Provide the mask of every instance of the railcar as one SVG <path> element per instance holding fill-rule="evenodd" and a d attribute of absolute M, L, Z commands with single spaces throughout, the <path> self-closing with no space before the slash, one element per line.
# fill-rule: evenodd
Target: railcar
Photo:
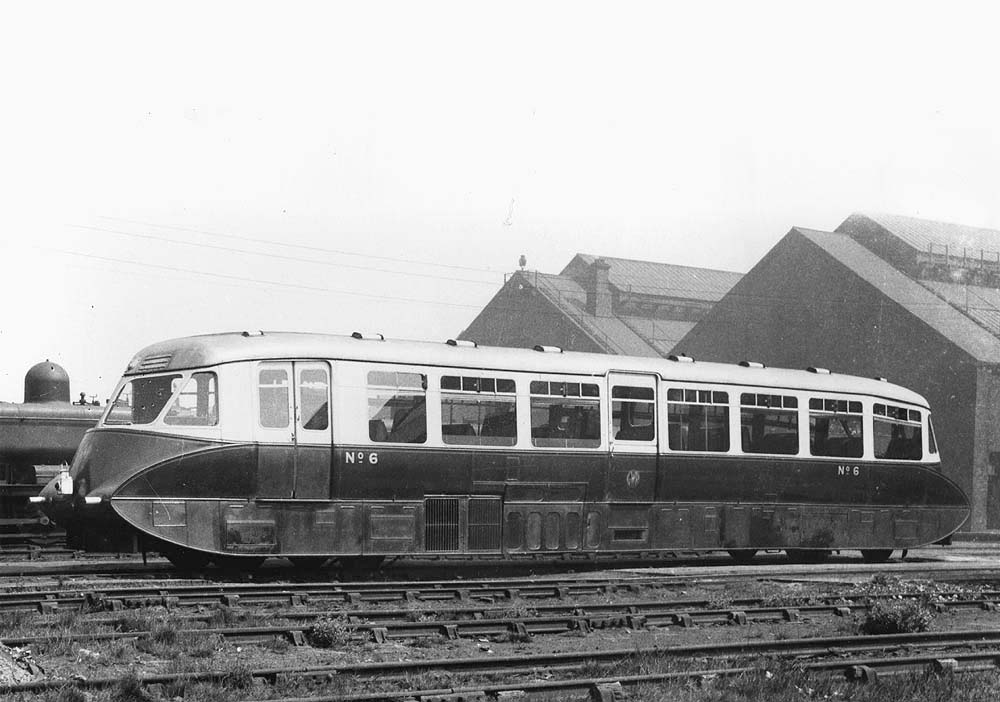
<path fill-rule="evenodd" d="M 154 344 L 133 357 L 100 424 L 87 433 L 68 472 L 59 476 L 37 498 L 68 531 L 72 544 L 88 550 L 156 549 L 184 567 L 216 562 L 252 567 L 271 555 L 302 563 L 372 563 L 385 556 L 567 554 L 648 554 L 668 551 L 725 550 L 744 561 L 760 549 L 783 549 L 797 559 L 820 558 L 832 550 L 857 549 L 870 560 L 885 560 L 894 551 L 943 540 L 961 527 L 971 508 L 961 489 L 943 474 L 929 407 L 919 394 L 885 381 L 823 371 L 771 369 L 755 363 L 727 364 L 699 362 L 684 356 L 656 359 L 577 353 L 539 346 L 535 350 L 479 347 L 465 340 L 442 343 L 387 341 L 379 336 L 244 332 L 191 337 Z"/>

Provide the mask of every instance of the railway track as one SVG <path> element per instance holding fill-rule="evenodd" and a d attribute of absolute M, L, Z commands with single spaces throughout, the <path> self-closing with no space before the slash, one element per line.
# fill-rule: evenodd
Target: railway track
<path fill-rule="evenodd" d="M 272 684 L 292 678 L 330 681 L 334 676 L 364 685 L 377 684 L 388 689 L 305 699 L 371 700 L 378 699 L 428 698 L 435 695 L 463 693 L 495 694 L 506 691 L 590 689 L 600 685 L 627 685 L 687 677 L 734 675 L 752 670 L 751 666 L 724 666 L 722 661 L 746 659 L 795 660 L 805 671 L 869 681 L 880 677 L 931 668 L 956 673 L 1000 667 L 1000 629 L 871 636 L 849 636 L 707 644 L 623 648 L 559 653 L 544 653 L 504 656 L 338 664 L 322 666 L 291 666 L 255 669 L 248 673 L 256 680 Z M 0 687 L 0 694 L 42 693 L 71 685 L 84 690 L 102 689 L 118 684 L 120 678 L 98 677 L 82 680 L 51 679 Z M 433 670 L 459 680 L 464 676 L 487 676 L 489 680 L 465 687 L 427 690 L 400 689 L 397 684 Z M 140 686 L 171 685 L 173 689 L 200 682 L 219 682 L 232 672 L 211 670 L 191 673 L 168 673 L 137 676 Z M 631 672 L 632 665 L 673 664 L 676 668 L 662 672 Z M 677 671 L 676 665 L 695 661 L 717 662 L 715 667 Z M 537 677 L 540 672 L 562 678 L 538 684 Z M 593 670 L 606 670 L 610 675 L 593 675 Z M 582 679 L 577 673 L 590 670 L 590 676 Z M 510 682 L 523 675 L 530 679 Z M 500 676 L 504 683 L 494 682 Z"/>
<path fill-rule="evenodd" d="M 280 636 L 297 645 L 306 642 L 309 626 L 322 619 L 340 619 L 353 638 L 383 643 L 390 640 L 427 637 L 462 638 L 551 635 L 618 628 L 634 630 L 675 627 L 686 628 L 709 625 L 741 625 L 766 622 L 791 622 L 823 616 L 848 617 L 867 610 L 877 601 L 925 600 L 926 594 L 860 594 L 852 597 L 811 598 L 812 604 L 774 604 L 763 598 L 749 598 L 734 600 L 721 607 L 699 599 L 606 602 L 602 603 L 534 605 L 529 608 L 506 609 L 487 606 L 449 608 L 444 610 L 383 609 L 287 610 L 264 615 L 287 623 L 263 626 L 199 627 L 177 633 L 209 635 L 240 641 L 257 642 Z M 152 634 L 149 630 L 121 630 L 122 616 L 113 615 L 87 619 L 94 629 L 64 639 L 78 642 L 138 638 Z M 938 592 L 929 604 L 939 612 L 969 609 L 996 611 L 1000 601 L 1000 591 L 991 591 L 970 599 L 962 592 Z M 8 646 L 31 646 L 48 641 L 48 636 L 3 636 L 0 642 Z M 173 616 L 174 620 L 190 624 L 211 624 L 218 618 L 216 613 Z M 244 609 L 240 614 L 252 618 L 258 615 Z"/>

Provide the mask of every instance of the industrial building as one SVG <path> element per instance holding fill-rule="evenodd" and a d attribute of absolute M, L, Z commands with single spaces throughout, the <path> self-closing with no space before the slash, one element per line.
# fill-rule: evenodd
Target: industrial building
<path fill-rule="evenodd" d="M 965 528 L 976 532 L 1000 528 L 1000 231 L 888 215 L 852 214 L 833 232 L 793 227 L 674 347 L 698 359 L 729 362 L 752 360 L 775 366 L 801 367 L 818 366 L 845 373 L 882 377 L 920 392 L 930 401 L 945 472 L 960 484 L 972 501 L 972 516 Z"/>
<path fill-rule="evenodd" d="M 576 255 L 558 275 L 522 270 L 509 275 L 502 288 L 458 338 L 489 345 L 530 348 L 537 344 L 558 346 L 566 350 L 653 357 L 667 355 L 676 344 L 741 277 L 739 273 L 609 257 L 602 258 L 580 253 Z"/>

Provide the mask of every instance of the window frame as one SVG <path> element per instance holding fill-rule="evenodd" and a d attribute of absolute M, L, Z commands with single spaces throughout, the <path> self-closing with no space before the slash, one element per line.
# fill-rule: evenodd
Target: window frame
<path fill-rule="evenodd" d="M 816 393 L 808 392 L 803 408 L 806 413 L 806 420 L 805 424 L 808 428 L 805 438 L 806 444 L 806 456 L 812 458 L 824 458 L 834 460 L 867 460 L 871 453 L 870 449 L 872 438 L 872 432 L 870 428 L 871 402 L 869 398 L 862 398 L 858 395 L 824 392 Z M 849 455 L 815 454 L 812 449 L 813 443 L 813 429 L 812 420 L 814 415 L 825 418 L 832 418 L 842 416 L 860 419 L 862 449 L 860 455 Z M 833 410 L 826 409 L 830 402 L 836 403 L 845 402 L 846 410 L 842 411 L 835 406 Z M 822 408 L 816 408 L 812 406 L 814 402 L 822 402 Z M 855 412 L 854 404 L 859 407 Z"/>
<path fill-rule="evenodd" d="M 525 439 L 527 446 L 533 450 L 556 451 L 606 451 L 608 446 L 606 426 L 609 408 L 606 390 L 607 386 L 606 375 L 598 376 L 587 376 L 559 374 L 532 374 L 521 388 L 519 397 L 524 397 L 528 433 Z M 597 444 L 575 445 L 554 445 L 536 443 L 540 439 L 545 440 L 549 437 L 535 437 L 534 413 L 536 409 L 535 400 L 557 400 L 561 398 L 588 406 L 595 406 L 597 410 Z M 590 442 L 595 440 L 574 438 L 561 441 L 573 441 Z M 547 384 L 544 395 L 540 390 L 540 383 Z M 573 394 L 575 390 L 574 385 L 579 387 L 579 394 Z M 552 405 L 548 405 L 545 410 L 551 412 Z M 554 394 L 562 389 L 566 394 Z"/>
<path fill-rule="evenodd" d="M 441 442 L 444 446 L 500 448 L 511 448 L 518 445 L 520 437 L 518 414 L 518 380 L 509 373 L 484 375 L 482 371 L 460 371 L 442 371 L 436 382 L 437 389 L 439 417 L 438 425 Z M 473 436 L 476 440 L 455 440 L 463 435 L 445 433 L 445 422 L 446 404 L 449 399 L 475 400 L 478 407 L 482 408 L 483 403 L 498 404 L 508 404 L 513 411 L 513 436 L 497 436 L 489 435 L 485 437 L 494 441 L 484 442 L 481 422 L 478 431 Z M 457 388 L 445 388 L 446 381 L 450 385 L 457 380 Z M 504 390 L 500 389 L 502 383 Z"/>
<path fill-rule="evenodd" d="M 738 412 L 734 411 L 735 394 L 742 390 L 739 386 L 714 383 L 702 383 L 695 381 L 674 381 L 667 379 L 660 382 L 660 399 L 657 407 L 662 413 L 661 425 L 667 428 L 659 444 L 661 452 L 677 454 L 692 454 L 704 456 L 741 455 L 737 443 L 732 439 L 739 434 L 735 431 L 734 423 L 738 421 Z M 673 448 L 670 444 L 670 408 L 671 404 L 695 405 L 726 408 L 727 414 L 725 423 L 728 442 L 728 447 L 724 450 L 704 450 L 685 448 Z M 712 402 L 689 401 L 686 398 L 686 391 L 706 391 L 712 393 Z M 684 400 L 671 399 L 672 392 L 677 390 L 684 392 Z M 716 402 L 714 393 L 725 393 L 726 402 Z"/>

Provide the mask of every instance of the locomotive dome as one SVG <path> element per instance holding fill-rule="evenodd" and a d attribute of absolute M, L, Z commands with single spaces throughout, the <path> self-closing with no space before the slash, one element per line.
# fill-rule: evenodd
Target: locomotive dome
<path fill-rule="evenodd" d="M 70 402 L 70 383 L 68 374 L 60 365 L 47 360 L 31 367 L 25 375 L 24 386 L 24 403 Z"/>

